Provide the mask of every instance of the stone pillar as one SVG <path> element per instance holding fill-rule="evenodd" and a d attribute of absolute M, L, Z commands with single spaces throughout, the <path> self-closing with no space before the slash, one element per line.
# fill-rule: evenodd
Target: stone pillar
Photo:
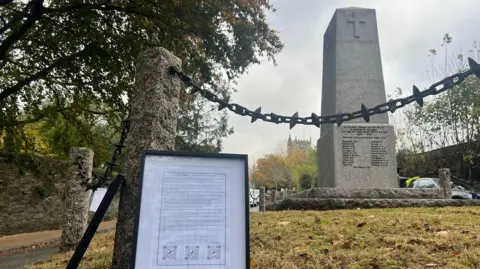
<path fill-rule="evenodd" d="M 264 212 L 265 210 L 265 187 L 260 187 L 260 191 L 259 204 L 259 210 L 260 212 Z"/>
<path fill-rule="evenodd" d="M 439 169 L 439 176 L 441 188 L 443 188 L 444 196 L 445 199 L 451 199 L 452 195 L 451 176 L 450 169 L 446 168 L 441 168 L 443 169 Z"/>
<path fill-rule="evenodd" d="M 133 232 L 139 176 L 141 151 L 146 149 L 165 150 L 174 150 L 179 106 L 179 96 L 182 82 L 177 76 L 169 73 L 169 66 L 181 67 L 181 60 L 164 48 L 152 48 L 140 53 L 136 62 L 135 86 L 130 101 L 131 112 L 130 117 L 130 131 L 126 143 L 126 157 L 124 165 L 125 181 L 121 189 L 118 216 L 115 237 L 115 243 L 112 264 L 112 269 L 131 268 Z"/>
<path fill-rule="evenodd" d="M 359 110 L 362 104 L 369 108 L 385 102 L 386 98 L 379 41 L 376 13 L 375 9 L 359 8 L 338 8 L 335 12 L 324 35 L 321 116 L 332 115 Z M 368 124 L 363 118 L 359 118 L 344 122 L 345 117 L 337 119 L 343 122 L 340 126 L 333 124 L 324 124 L 320 130 L 320 138 L 317 142 L 318 172 L 317 187 L 324 187 L 355 189 L 384 189 L 397 188 L 396 157 L 394 127 L 389 124 L 389 117 L 387 113 L 371 115 Z"/>
<path fill-rule="evenodd" d="M 276 201 L 276 190 L 272 190 L 271 193 L 271 203 L 277 202 Z"/>
<path fill-rule="evenodd" d="M 69 154 L 69 164 L 68 169 L 69 175 L 64 205 L 65 204 L 60 247 L 60 251 L 67 251 L 75 249 L 82 237 L 88 225 L 88 213 L 91 191 L 86 191 L 85 186 L 80 183 L 87 182 L 91 179 L 93 164 L 93 158 L 94 154 L 92 150 L 88 148 L 71 148 Z"/>
<path fill-rule="evenodd" d="M 279 200 L 283 200 L 284 198 L 284 196 L 285 192 L 279 192 Z"/>

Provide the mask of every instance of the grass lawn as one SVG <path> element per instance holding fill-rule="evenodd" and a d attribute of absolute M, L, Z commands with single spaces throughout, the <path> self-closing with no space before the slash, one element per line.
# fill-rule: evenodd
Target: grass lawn
<path fill-rule="evenodd" d="M 295 211 L 252 213 L 250 218 L 251 228 L 251 257 L 254 261 L 253 268 L 284 269 L 307 268 L 454 268 L 480 268 L 480 208 L 474 207 L 464 208 L 415 208 L 321 211 Z M 96 235 L 79 268 L 109 268 L 113 245 L 113 233 Z M 65 268 L 72 253 L 57 254 L 45 262 L 27 268 L 38 269 Z"/>

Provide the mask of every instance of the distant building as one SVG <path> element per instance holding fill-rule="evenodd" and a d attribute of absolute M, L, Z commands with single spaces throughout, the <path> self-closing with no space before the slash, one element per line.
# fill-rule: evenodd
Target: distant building
<path fill-rule="evenodd" d="M 288 139 L 287 146 L 287 155 L 289 155 L 296 150 L 301 150 L 306 151 L 311 148 L 312 148 L 311 138 L 307 140 L 298 139 L 296 138 L 292 140 L 291 136 L 290 134 Z"/>

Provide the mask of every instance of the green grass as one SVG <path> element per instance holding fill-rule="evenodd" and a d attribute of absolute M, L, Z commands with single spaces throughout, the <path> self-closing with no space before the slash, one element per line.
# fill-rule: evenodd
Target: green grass
<path fill-rule="evenodd" d="M 480 268 L 480 208 L 468 207 L 464 208 L 418 208 L 318 211 L 291 211 L 256 213 L 251 214 L 251 257 L 254 261 L 253 268 L 284 269 L 309 268 L 453 268 Z M 80 268 L 108 268 L 111 261 L 113 242 L 113 233 L 97 235 L 86 254 Z M 44 262 L 28 268 L 37 269 L 65 268 L 66 264 L 71 256 L 72 252 L 56 255 Z"/>

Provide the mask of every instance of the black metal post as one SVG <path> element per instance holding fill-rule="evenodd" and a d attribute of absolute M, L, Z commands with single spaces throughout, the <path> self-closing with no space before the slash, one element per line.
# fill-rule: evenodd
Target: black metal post
<path fill-rule="evenodd" d="M 114 180 L 110 185 L 106 193 L 93 217 L 89 225 L 77 247 L 66 268 L 69 269 L 76 269 L 81 261 L 92 239 L 106 212 L 114 197 L 117 192 L 120 185 L 124 180 L 124 176 L 118 173 Z"/>

